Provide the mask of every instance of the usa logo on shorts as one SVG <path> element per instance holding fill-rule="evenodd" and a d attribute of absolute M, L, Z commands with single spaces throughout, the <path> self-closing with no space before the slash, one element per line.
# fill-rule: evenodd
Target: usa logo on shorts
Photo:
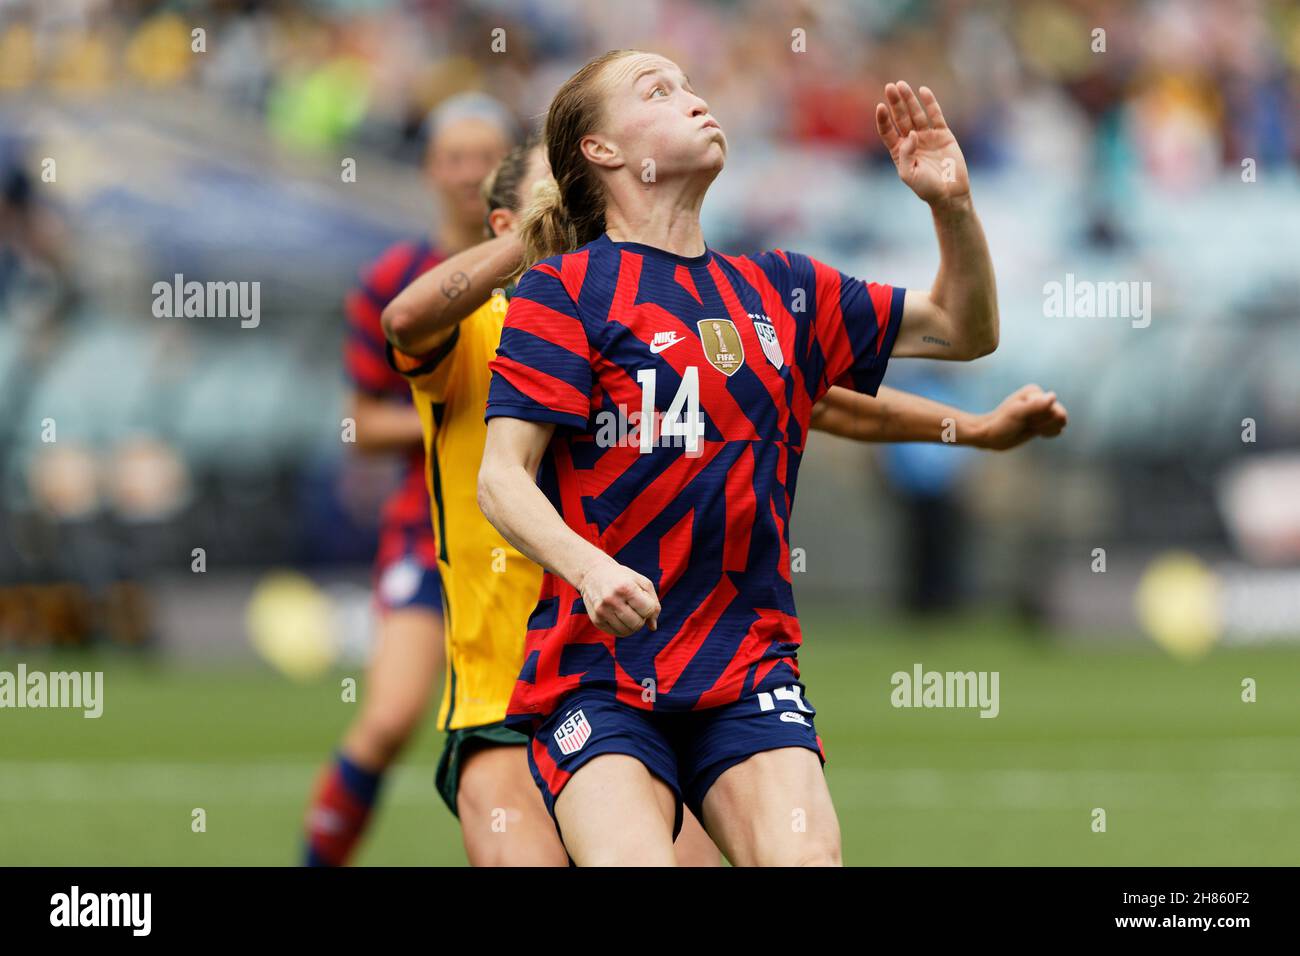
<path fill-rule="evenodd" d="M 553 736 L 561 752 L 566 755 L 573 754 L 580 750 L 591 735 L 591 727 L 581 709 L 566 719 Z"/>

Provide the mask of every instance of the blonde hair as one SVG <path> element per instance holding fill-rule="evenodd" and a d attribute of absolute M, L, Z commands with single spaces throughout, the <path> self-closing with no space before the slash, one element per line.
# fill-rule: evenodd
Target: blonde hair
<path fill-rule="evenodd" d="M 599 82 L 601 73 L 608 64 L 641 51 L 622 49 L 608 52 L 589 61 L 564 83 L 551 102 L 544 125 L 542 137 L 552 174 L 537 185 L 522 215 L 519 230 L 523 247 L 520 275 L 541 260 L 576 249 L 597 238 L 605 231 L 605 195 L 594 170 L 584 157 L 579 146 L 581 139 L 599 125 L 603 117 L 605 88 Z"/>

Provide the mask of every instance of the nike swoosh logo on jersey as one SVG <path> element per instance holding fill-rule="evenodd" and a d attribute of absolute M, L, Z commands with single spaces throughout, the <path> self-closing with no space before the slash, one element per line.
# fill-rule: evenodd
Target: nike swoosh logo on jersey
<path fill-rule="evenodd" d="M 653 354 L 657 354 L 678 343 L 685 340 L 685 337 L 679 335 L 675 332 L 668 333 L 656 333 L 653 338 L 649 346 L 650 350 Z"/>

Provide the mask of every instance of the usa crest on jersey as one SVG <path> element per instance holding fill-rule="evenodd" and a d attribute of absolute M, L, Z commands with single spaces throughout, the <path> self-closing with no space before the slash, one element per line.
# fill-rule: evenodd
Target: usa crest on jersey
<path fill-rule="evenodd" d="M 567 718 L 561 726 L 555 732 L 553 736 L 561 752 L 566 755 L 575 753 L 581 749 L 591 734 L 591 727 L 581 709 Z"/>
<path fill-rule="evenodd" d="M 763 315 L 750 314 L 754 328 L 764 353 L 770 362 L 779 370 L 783 367 L 784 361 L 780 343 L 774 325 Z"/>

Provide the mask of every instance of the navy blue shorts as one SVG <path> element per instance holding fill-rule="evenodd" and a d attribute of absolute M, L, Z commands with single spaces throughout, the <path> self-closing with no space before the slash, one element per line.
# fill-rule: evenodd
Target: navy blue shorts
<path fill-rule="evenodd" d="M 555 802 L 570 777 L 591 758 L 609 753 L 633 756 L 670 787 L 677 801 L 674 839 L 681 828 L 683 803 L 701 820 L 704 796 L 722 773 L 756 753 L 787 747 L 802 747 L 816 752 L 824 765 L 826 757 L 813 722 L 816 710 L 803 696 L 802 683 L 750 694 L 731 704 L 694 711 L 649 711 L 618 701 L 606 690 L 577 690 L 562 700 L 558 708 L 537 726 L 528 750 L 530 769 L 553 819 Z"/>
<path fill-rule="evenodd" d="M 441 614 L 443 610 L 440 576 L 436 563 L 415 552 L 406 552 L 377 567 L 374 597 L 379 613 L 415 608 L 426 609 Z"/>

